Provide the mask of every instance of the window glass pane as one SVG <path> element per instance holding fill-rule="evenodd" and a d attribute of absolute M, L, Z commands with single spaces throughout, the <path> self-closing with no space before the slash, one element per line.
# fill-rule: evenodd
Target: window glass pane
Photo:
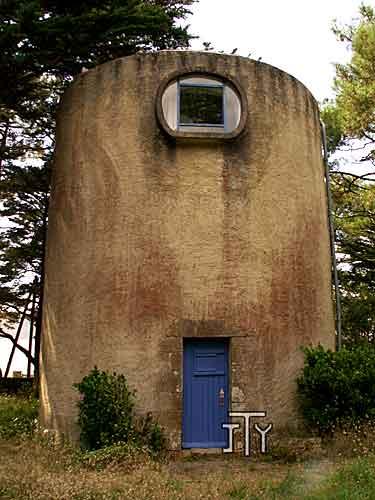
<path fill-rule="evenodd" d="M 182 85 L 180 87 L 180 124 L 204 124 L 219 125 L 223 126 L 224 122 L 223 107 L 223 87 L 206 87 Z"/>

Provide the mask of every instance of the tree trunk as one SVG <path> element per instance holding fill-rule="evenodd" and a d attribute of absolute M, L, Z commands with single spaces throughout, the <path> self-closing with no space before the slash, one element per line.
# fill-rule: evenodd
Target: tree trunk
<path fill-rule="evenodd" d="M 34 280 L 34 288 L 32 298 L 32 306 L 30 316 L 29 342 L 28 347 L 28 349 L 31 356 L 32 354 L 32 340 L 34 327 L 35 317 L 34 319 L 35 313 L 36 294 L 37 292 L 37 280 Z M 28 360 L 27 369 L 27 377 L 30 378 L 31 374 L 31 360 L 29 356 Z"/>
<path fill-rule="evenodd" d="M 14 340 L 11 352 L 5 372 L 4 377 L 8 377 L 15 350 L 16 350 L 16 346 L 18 345 L 18 341 L 22 328 L 25 319 L 27 314 L 27 310 L 29 305 L 32 292 L 30 292 L 26 300 L 26 303 L 24 309 L 17 331 L 16 335 L 14 338 Z"/>
<path fill-rule="evenodd" d="M 43 308 L 44 290 L 45 257 L 46 253 L 46 238 L 47 234 L 48 212 L 48 195 L 46 195 L 43 217 L 43 233 L 42 252 L 42 256 L 40 270 L 40 276 L 39 297 L 36 320 L 35 329 L 35 353 L 34 376 L 34 384 L 37 395 L 39 393 L 40 367 L 40 353 L 41 341 L 42 319 Z"/>
<path fill-rule="evenodd" d="M 2 168 L 3 156 L 6 148 L 7 142 L 8 133 L 9 129 L 9 124 L 10 122 L 9 117 L 6 122 L 4 132 L 1 138 L 0 151 L 0 180 L 2 176 Z"/>

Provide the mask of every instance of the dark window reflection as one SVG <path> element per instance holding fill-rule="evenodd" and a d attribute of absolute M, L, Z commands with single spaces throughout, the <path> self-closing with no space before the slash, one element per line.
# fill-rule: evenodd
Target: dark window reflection
<path fill-rule="evenodd" d="M 223 104 L 223 87 L 206 87 L 181 85 L 180 90 L 180 124 L 197 124 L 224 125 Z"/>

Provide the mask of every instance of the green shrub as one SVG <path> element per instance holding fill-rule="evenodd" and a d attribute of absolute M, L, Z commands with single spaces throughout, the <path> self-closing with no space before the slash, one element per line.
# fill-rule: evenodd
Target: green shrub
<path fill-rule="evenodd" d="M 124 445 L 130 445 L 141 448 L 146 447 L 153 452 L 160 453 L 165 447 L 165 439 L 161 428 L 152 418 L 150 414 L 145 417 L 137 419 L 134 414 L 135 393 L 129 390 L 125 376 L 114 373 L 110 374 L 104 371 L 99 371 L 96 367 L 79 383 L 74 385 L 82 395 L 81 399 L 78 403 L 79 409 L 79 416 L 78 420 L 81 430 L 80 440 L 83 448 L 90 450 L 96 450 L 118 444 Z"/>
<path fill-rule="evenodd" d="M 96 367 L 79 383 L 74 385 L 83 396 L 78 404 L 79 408 L 79 417 L 78 422 L 81 429 L 81 443 L 86 449 L 93 450 L 108 446 L 120 441 L 127 442 L 132 440 L 133 424 L 134 393 L 129 390 L 124 375 L 110 374 L 104 371 L 99 371 Z"/>
<path fill-rule="evenodd" d="M 307 423 L 323 432 L 331 430 L 334 425 L 341 421 L 348 420 L 355 421 L 375 418 L 375 349 L 367 346 L 357 346 L 351 349 L 343 349 L 338 352 L 333 352 L 320 347 L 304 349 L 305 357 L 305 364 L 302 375 L 297 381 L 302 413 Z"/>
<path fill-rule="evenodd" d="M 18 436 L 31 435 L 36 426 L 38 411 L 38 400 L 31 398 L 23 398 L 14 396 L 0 395 L 0 438 L 7 439 Z"/>
<path fill-rule="evenodd" d="M 159 453 L 163 451 L 166 447 L 166 441 L 165 436 L 159 424 L 154 421 L 151 414 L 147 414 L 147 416 L 139 418 L 136 424 L 135 439 L 139 446 L 147 446 L 152 452 Z"/>

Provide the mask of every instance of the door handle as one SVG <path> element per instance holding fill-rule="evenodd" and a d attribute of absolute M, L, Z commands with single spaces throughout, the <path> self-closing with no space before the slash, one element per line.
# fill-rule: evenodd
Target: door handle
<path fill-rule="evenodd" d="M 224 406 L 225 398 L 225 393 L 223 388 L 220 388 L 219 393 L 219 406 L 223 407 Z"/>

